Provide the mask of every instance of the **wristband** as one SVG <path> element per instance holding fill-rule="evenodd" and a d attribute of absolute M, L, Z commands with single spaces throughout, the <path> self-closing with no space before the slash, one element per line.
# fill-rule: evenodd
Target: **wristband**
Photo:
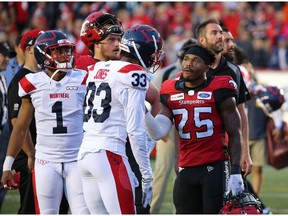
<path fill-rule="evenodd" d="M 3 172 L 6 171 L 11 171 L 13 163 L 15 159 L 16 158 L 14 158 L 11 156 L 6 156 L 3 166 Z"/>
<path fill-rule="evenodd" d="M 241 170 L 239 165 L 231 165 L 231 175 L 234 174 L 241 174 Z"/>

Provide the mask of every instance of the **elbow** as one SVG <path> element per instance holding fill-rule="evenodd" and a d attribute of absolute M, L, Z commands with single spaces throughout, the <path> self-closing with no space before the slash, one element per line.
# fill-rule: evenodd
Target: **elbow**
<path fill-rule="evenodd" d="M 158 131 L 158 133 L 153 133 L 152 131 L 152 133 L 148 131 L 148 133 L 150 137 L 151 138 L 156 141 L 157 141 L 165 137 L 165 135 L 166 137 L 169 131 L 167 133 Z"/>

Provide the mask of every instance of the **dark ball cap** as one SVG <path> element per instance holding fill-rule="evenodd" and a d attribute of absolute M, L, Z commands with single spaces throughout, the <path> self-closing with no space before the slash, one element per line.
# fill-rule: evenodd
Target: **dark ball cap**
<path fill-rule="evenodd" d="M 5 56 L 10 56 L 10 53 L 11 51 L 9 46 L 8 43 L 4 42 L 0 42 L 0 53 L 4 55 Z"/>
<path fill-rule="evenodd" d="M 215 61 L 215 55 L 209 50 L 201 45 L 193 45 L 184 55 L 191 54 L 195 55 L 199 57 L 203 60 L 206 65 L 212 65 Z"/>

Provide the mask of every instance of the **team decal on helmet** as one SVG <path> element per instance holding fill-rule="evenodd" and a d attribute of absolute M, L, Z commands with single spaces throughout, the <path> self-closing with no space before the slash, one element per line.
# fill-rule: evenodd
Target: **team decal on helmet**
<path fill-rule="evenodd" d="M 113 15 L 109 13 L 101 12 L 95 12 L 91 14 L 84 20 L 84 21 L 81 28 L 80 35 L 82 42 L 88 47 L 91 52 L 93 52 L 93 50 L 91 46 L 95 43 L 105 39 L 109 34 L 118 34 L 122 36 L 123 34 L 123 27 L 121 21 Z"/>
<path fill-rule="evenodd" d="M 136 25 L 124 32 L 120 46 L 121 50 L 128 53 L 133 56 L 140 61 L 141 65 L 148 71 L 152 68 L 151 73 L 154 73 L 161 66 L 161 62 L 165 57 L 165 53 L 162 49 L 163 43 L 159 33 L 156 29 L 148 25 Z"/>

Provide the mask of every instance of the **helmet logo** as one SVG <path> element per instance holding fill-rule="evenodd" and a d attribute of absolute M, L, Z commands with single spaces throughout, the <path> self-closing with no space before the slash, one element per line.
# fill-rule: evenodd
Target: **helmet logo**
<path fill-rule="evenodd" d="M 60 45 L 64 44 L 65 45 L 72 43 L 67 39 L 60 39 L 62 40 L 58 40 L 57 43 Z"/>
<path fill-rule="evenodd" d="M 123 44 L 130 47 L 133 47 L 133 42 L 124 38 L 122 38 L 121 44 Z M 137 49 L 141 48 L 140 47 L 140 45 L 134 42 L 136 46 Z"/>

